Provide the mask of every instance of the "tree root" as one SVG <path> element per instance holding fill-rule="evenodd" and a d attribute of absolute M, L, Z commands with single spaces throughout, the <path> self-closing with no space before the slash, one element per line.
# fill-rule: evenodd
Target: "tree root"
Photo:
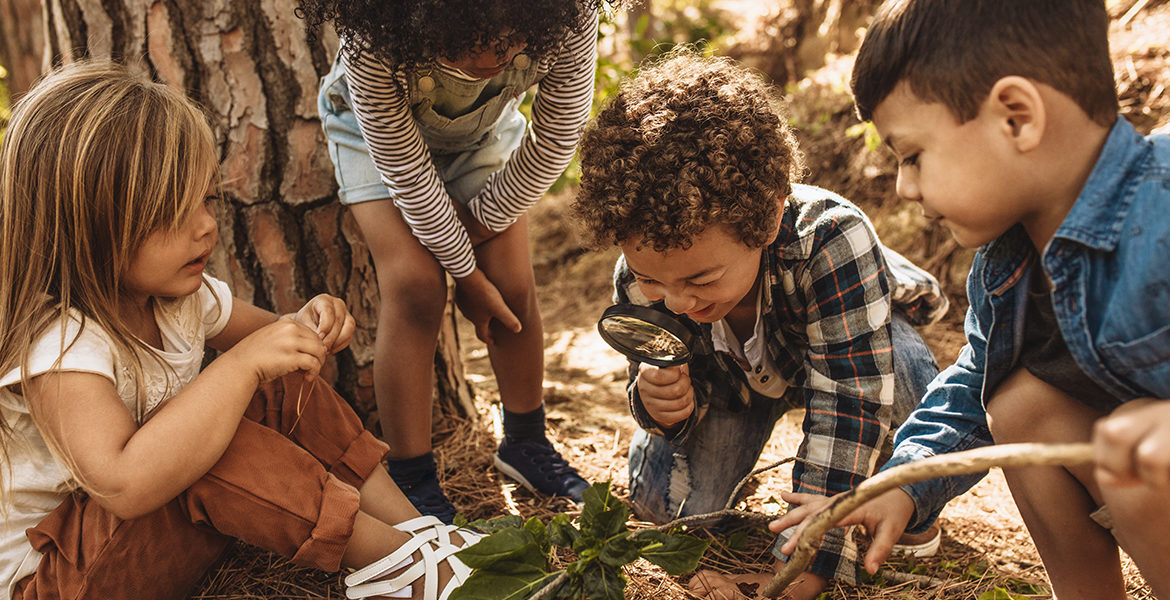
<path fill-rule="evenodd" d="M 784 567 L 759 593 L 767 598 L 775 598 L 806 569 L 824 534 L 838 522 L 867 501 L 889 490 L 911 483 L 933 478 L 978 472 L 993 467 L 1004 467 L 1008 468 L 1053 465 L 1072 466 L 1092 462 L 1093 454 L 1090 444 L 1045 444 L 1022 443 L 997 445 L 937 456 L 895 467 L 871 477 L 852 490 L 834 496 L 831 503 L 821 512 L 813 516 L 800 537 L 796 548 Z"/>

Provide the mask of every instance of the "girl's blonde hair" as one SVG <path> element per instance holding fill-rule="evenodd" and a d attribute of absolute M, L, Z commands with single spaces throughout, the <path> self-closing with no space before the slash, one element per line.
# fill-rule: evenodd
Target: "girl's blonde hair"
<path fill-rule="evenodd" d="M 21 367 L 20 385 L 24 387 L 33 342 L 60 316 L 80 315 L 83 328 L 90 321 L 109 335 L 121 355 L 138 357 L 137 349 L 153 355 L 144 343 L 131 334 L 118 309 L 122 296 L 121 282 L 137 251 L 151 233 L 176 230 L 201 203 L 219 171 L 215 140 L 204 115 L 179 92 L 139 76 L 122 66 L 106 62 L 85 61 L 62 67 L 44 77 L 15 104 L 0 152 L 0 303 L 0 375 Z M 6 466 L 11 425 L 0 418 L 0 457 Z M 63 338 L 67 318 L 59 321 Z"/>

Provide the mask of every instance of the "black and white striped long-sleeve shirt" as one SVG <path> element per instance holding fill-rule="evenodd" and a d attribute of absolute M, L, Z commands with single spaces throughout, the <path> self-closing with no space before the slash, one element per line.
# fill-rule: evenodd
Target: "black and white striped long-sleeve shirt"
<path fill-rule="evenodd" d="M 423 138 L 412 117 L 407 97 L 406 72 L 388 68 L 375 58 L 363 56 L 356 59 L 342 55 L 353 110 L 377 170 L 416 238 L 434 255 L 444 269 L 456 278 L 467 276 L 477 267 L 467 230 L 460 223 Z M 591 107 L 596 59 L 596 14 L 593 25 L 567 39 L 560 51 L 540 64 L 541 77 L 532 109 L 531 130 L 501 170 L 490 176 L 481 192 L 469 201 L 468 207 L 475 218 L 493 231 L 504 231 L 547 191 L 571 160 Z"/>

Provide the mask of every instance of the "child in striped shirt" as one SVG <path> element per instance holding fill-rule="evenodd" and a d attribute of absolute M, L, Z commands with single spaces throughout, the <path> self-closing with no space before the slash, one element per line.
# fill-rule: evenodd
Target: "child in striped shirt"
<path fill-rule="evenodd" d="M 374 361 L 374 385 L 383 436 L 391 448 L 387 470 L 420 511 L 450 522 L 456 511 L 439 486 L 431 442 L 432 361 L 447 295 L 444 273 L 455 279 L 456 303 L 485 343 L 499 384 L 505 437 L 495 456 L 496 467 L 531 490 L 579 501 L 587 484 L 546 439 L 542 401 L 543 339 L 529 251 L 525 212 L 552 185 L 572 157 L 592 102 L 599 0 L 498 0 L 488 3 L 459 0 L 415 0 L 385 4 L 372 12 L 361 2 L 301 0 L 298 12 L 314 26 L 331 19 L 342 41 L 338 57 L 319 89 L 319 108 L 343 203 L 349 206 L 373 255 L 381 298 Z M 537 86 L 529 123 L 518 109 L 526 92 Z"/>

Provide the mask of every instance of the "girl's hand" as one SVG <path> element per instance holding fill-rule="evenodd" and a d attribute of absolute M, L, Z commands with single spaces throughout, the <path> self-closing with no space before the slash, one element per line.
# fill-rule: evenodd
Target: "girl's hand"
<path fill-rule="evenodd" d="M 838 522 L 836 526 L 862 524 L 873 540 L 865 557 L 864 565 L 869 574 L 875 574 L 888 556 L 903 533 L 916 508 L 910 496 L 900 489 L 893 489 L 869 501 Z M 781 497 L 791 505 L 799 505 L 780 518 L 769 523 L 769 529 L 777 534 L 793 526 L 797 526 L 788 540 L 781 548 L 782 553 L 791 555 L 794 550 L 811 517 L 821 512 L 831 501 L 830 497 L 813 494 L 781 492 Z"/>
<path fill-rule="evenodd" d="M 474 325 L 477 338 L 487 344 L 494 344 L 490 326 L 493 319 L 498 321 L 505 327 L 515 333 L 520 333 L 522 326 L 521 322 L 509 308 L 496 287 L 480 269 L 476 268 L 470 275 L 456 280 L 455 301 L 461 311 Z"/>
<path fill-rule="evenodd" d="M 328 294 L 320 294 L 307 302 L 291 319 L 315 331 L 325 345 L 329 354 L 333 354 L 347 347 L 351 341 L 355 327 L 355 320 L 342 300 Z"/>
<path fill-rule="evenodd" d="M 220 360 L 232 360 L 252 370 L 257 380 L 257 385 L 296 371 L 306 372 L 306 381 L 311 381 L 316 377 L 327 355 L 327 347 L 315 331 L 291 318 L 282 318 L 261 328 L 244 338 L 221 356 Z"/>
<path fill-rule="evenodd" d="M 1125 403 L 1108 416 L 1101 419 L 1095 424 L 1091 440 L 1095 450 L 1097 482 L 1103 486 L 1125 486 L 1144 485 L 1157 490 L 1170 490 L 1170 401 L 1150 398 L 1141 398 Z"/>
<path fill-rule="evenodd" d="M 639 372 L 636 384 L 639 396 L 648 414 L 655 422 L 664 427 L 670 427 L 688 418 L 692 413 L 695 407 L 693 388 L 689 372 L 689 364 L 672 367 L 658 367 L 643 363 L 639 367 Z"/>

